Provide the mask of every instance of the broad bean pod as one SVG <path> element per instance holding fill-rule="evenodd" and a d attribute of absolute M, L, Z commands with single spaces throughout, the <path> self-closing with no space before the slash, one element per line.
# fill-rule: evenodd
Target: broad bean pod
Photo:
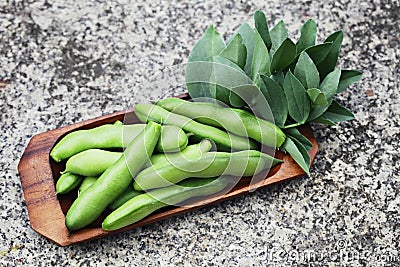
<path fill-rule="evenodd" d="M 114 210 L 115 210 L 134 197 L 139 195 L 142 194 L 143 194 L 143 192 L 134 190 L 135 189 L 131 186 L 128 186 L 126 190 L 116 199 L 108 206 L 109 209 Z"/>
<path fill-rule="evenodd" d="M 280 128 L 273 123 L 259 118 L 248 112 L 240 109 L 229 108 L 220 106 L 218 104 L 201 102 L 191 102 L 177 98 L 166 98 L 156 102 L 157 105 L 171 112 L 191 118 L 201 123 L 217 127 L 222 127 L 228 131 L 240 136 L 247 136 L 267 146 L 280 148 L 279 147 L 285 142 L 286 136 Z"/>
<path fill-rule="evenodd" d="M 115 152 L 99 149 L 88 149 L 77 154 L 68 159 L 66 163 L 66 167 L 65 172 L 69 172 L 77 174 L 84 176 L 100 176 L 102 173 L 119 159 L 123 153 L 121 152 Z"/>
<path fill-rule="evenodd" d="M 94 184 L 94 182 L 99 178 L 97 177 L 93 177 L 90 176 L 83 178 L 83 180 L 78 190 L 78 198 L 80 194 L 87 189 L 92 185 Z"/>
<path fill-rule="evenodd" d="M 182 161 L 176 164 L 172 164 L 161 166 L 154 165 L 142 171 L 136 176 L 133 184 L 135 189 L 136 190 L 140 191 L 169 186 L 190 177 L 196 177 L 201 178 L 214 177 L 222 175 L 245 176 L 251 176 L 257 174 L 262 170 L 267 169 L 281 161 L 261 152 L 253 150 L 249 150 L 232 153 L 222 152 L 209 152 L 205 153 L 196 159 Z"/>
<path fill-rule="evenodd" d="M 146 168 L 151 166 L 152 165 L 158 165 L 156 166 L 169 164 L 172 162 L 178 162 L 182 160 L 184 160 L 188 158 L 194 158 L 199 157 L 204 153 L 208 152 L 212 149 L 212 145 L 211 141 L 207 139 L 202 139 L 199 143 L 187 146 L 187 147 L 180 152 L 174 153 L 170 153 L 166 154 L 162 153 L 157 154 L 153 154 L 149 162 L 147 162 L 145 166 Z"/>
<path fill-rule="evenodd" d="M 151 192 L 142 194 L 135 197 L 128 201 L 105 218 L 102 224 L 102 228 L 107 231 L 116 230 L 139 221 L 159 209 L 166 206 L 177 204 L 194 197 L 206 196 L 214 194 L 222 190 L 232 181 L 231 177 L 219 177 L 221 178 L 195 179 L 189 179 L 182 182 L 177 185 L 152 190 Z"/>
<path fill-rule="evenodd" d="M 115 152 L 99 149 L 88 149 L 77 154 L 68 159 L 66 163 L 66 168 L 64 173 L 68 172 L 84 176 L 99 176 L 108 168 L 118 160 L 122 154 L 122 152 Z M 155 164 L 165 164 L 169 162 L 175 162 L 187 158 L 191 158 L 202 155 L 202 153 L 210 151 L 212 145 L 210 141 L 204 138 L 200 143 L 188 146 L 180 152 L 163 154 L 165 153 L 153 154 L 145 166 L 148 167 Z"/>
<path fill-rule="evenodd" d="M 77 187 L 81 182 L 83 178 L 82 176 L 72 173 L 66 172 L 61 175 L 57 181 L 56 186 L 56 194 L 65 194 L 71 191 Z"/>
<path fill-rule="evenodd" d="M 174 125 L 181 128 L 187 132 L 190 132 L 203 138 L 207 138 L 213 140 L 218 145 L 237 151 L 252 149 L 256 149 L 259 147 L 258 143 L 253 140 L 233 134 L 229 134 L 226 132 L 215 127 L 199 123 L 187 117 L 173 113 L 157 105 L 140 103 L 135 106 L 135 112 L 138 118 L 143 122 L 152 121 L 168 125 Z"/>
<path fill-rule="evenodd" d="M 175 126 L 169 125 L 165 125 L 161 127 L 161 132 L 160 139 L 157 144 L 155 149 L 159 152 L 162 152 L 167 153 L 176 152 L 180 151 L 186 147 L 188 143 L 188 138 L 184 131 L 180 128 Z"/>
<path fill-rule="evenodd" d="M 51 151 L 50 156 L 57 162 L 59 162 L 88 149 L 122 148 L 124 148 L 145 128 L 146 124 L 140 124 L 124 125 L 120 122 L 115 124 L 108 124 L 86 130 L 79 130 L 69 133 L 58 142 Z M 179 151 L 187 146 L 188 139 L 183 130 L 178 127 L 170 126 L 163 130 L 162 131 L 162 136 L 157 145 L 157 150 L 164 152 L 172 152 Z"/>
<path fill-rule="evenodd" d="M 84 191 L 81 194 L 73 203 L 67 213 L 65 221 L 68 229 L 72 231 L 85 227 L 95 220 L 107 207 L 112 202 L 125 191 L 127 187 L 131 184 L 133 176 L 135 176 L 149 159 L 155 147 L 160 135 L 160 125 L 156 123 L 150 122 L 139 135 L 135 137 L 127 147 L 121 157 L 100 176 L 94 184 Z"/>

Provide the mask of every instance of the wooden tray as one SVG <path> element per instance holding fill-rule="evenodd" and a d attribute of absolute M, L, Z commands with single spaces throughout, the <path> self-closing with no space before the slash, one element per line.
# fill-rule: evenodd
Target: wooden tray
<path fill-rule="evenodd" d="M 266 178 L 255 184 L 250 184 L 250 178 L 243 178 L 229 193 L 222 195 L 217 194 L 206 199 L 196 201 L 189 206 L 165 208 L 136 223 L 116 231 L 108 232 L 101 229 L 101 221 L 110 212 L 106 212 L 99 219 L 87 227 L 69 235 L 68 230 L 65 225 L 65 215 L 76 196 L 76 190 L 66 195 L 55 196 L 55 184 L 60 175 L 60 171 L 64 170 L 65 163 L 57 163 L 48 155 L 56 142 L 68 133 L 76 130 L 93 128 L 108 123 L 113 123 L 117 120 L 123 121 L 128 119 L 131 124 L 139 121 L 132 110 L 125 110 L 49 131 L 33 136 L 24 152 L 18 166 L 22 186 L 32 228 L 40 234 L 60 245 L 65 246 L 109 235 L 128 230 L 206 206 L 230 199 L 256 189 L 304 175 L 304 171 L 295 163 L 291 157 L 278 152 L 277 157 L 283 158 L 284 162 L 271 169 Z M 300 131 L 312 142 L 313 146 L 309 153 L 312 163 L 318 150 L 318 145 L 309 126 L 301 127 Z M 189 95 L 185 94 L 177 97 L 187 99 Z"/>

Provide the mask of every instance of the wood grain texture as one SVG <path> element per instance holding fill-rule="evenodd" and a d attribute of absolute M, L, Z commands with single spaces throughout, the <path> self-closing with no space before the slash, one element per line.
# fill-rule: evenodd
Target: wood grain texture
<path fill-rule="evenodd" d="M 284 155 L 279 152 L 275 155 L 285 161 L 272 168 L 266 177 L 261 177 L 256 183 L 248 178 L 242 178 L 230 191 L 225 194 L 220 193 L 206 198 L 196 200 L 189 205 L 165 208 L 136 223 L 115 231 L 108 232 L 101 229 L 101 221 L 110 211 L 106 211 L 98 220 L 87 227 L 71 234 L 70 235 L 65 225 L 65 215 L 76 196 L 76 190 L 65 195 L 56 196 L 55 189 L 55 184 L 60 175 L 60 171 L 64 169 L 65 163 L 56 163 L 49 155 L 51 150 L 58 140 L 73 130 L 89 129 L 108 123 L 113 123 L 118 120 L 130 123 L 139 122 L 132 110 L 125 110 L 71 125 L 36 135 L 30 141 L 18 165 L 21 182 L 32 228 L 40 234 L 52 241 L 62 246 L 73 244 L 128 230 L 148 224 L 223 201 L 251 192 L 258 188 L 266 187 L 272 184 L 299 177 L 305 174 L 289 155 Z M 318 145 L 309 126 L 304 126 L 299 130 L 312 142 L 313 146 L 309 153 L 312 163 L 318 150 Z M 187 93 L 178 97 L 188 99 Z"/>

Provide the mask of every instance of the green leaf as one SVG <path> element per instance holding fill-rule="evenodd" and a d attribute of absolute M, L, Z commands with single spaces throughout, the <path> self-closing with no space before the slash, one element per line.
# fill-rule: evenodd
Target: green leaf
<path fill-rule="evenodd" d="M 302 134 L 300 132 L 297 128 L 290 128 L 284 130 L 285 134 L 289 135 L 292 140 L 295 139 L 303 145 L 307 151 L 311 149 L 313 146 L 311 142 Z"/>
<path fill-rule="evenodd" d="M 327 105 L 322 105 L 317 106 L 312 110 L 310 114 L 309 119 L 311 121 L 317 118 L 323 114 L 328 108 L 332 101 L 336 93 L 339 82 L 339 80 L 341 72 L 339 68 L 337 68 L 326 76 L 326 77 L 323 81 L 320 86 L 320 90 L 325 96 L 327 101 Z"/>
<path fill-rule="evenodd" d="M 312 60 L 306 52 L 302 52 L 300 55 L 294 71 L 294 75 L 298 78 L 305 88 L 318 88 L 320 80 L 319 75 L 317 68 Z"/>
<path fill-rule="evenodd" d="M 324 114 L 323 113 L 324 118 L 325 118 L 333 122 L 339 122 L 354 119 L 354 115 L 351 111 L 344 107 L 340 105 L 337 101 L 333 100 L 332 103 Z"/>
<path fill-rule="evenodd" d="M 328 54 L 323 61 L 317 64 L 317 66 L 320 76 L 321 79 L 324 79 L 328 73 L 332 72 L 336 66 L 343 39 L 343 31 L 337 31 L 329 36 L 325 41 L 326 42 L 333 42 L 333 43 Z"/>
<path fill-rule="evenodd" d="M 247 51 L 245 68 L 244 69 L 248 76 L 250 76 L 251 72 L 251 68 L 252 64 L 253 54 L 255 43 L 255 35 L 254 30 L 250 27 L 248 23 L 244 23 L 239 27 L 238 31 L 241 36 L 246 47 L 246 51 Z"/>
<path fill-rule="evenodd" d="M 284 86 L 283 86 L 286 97 L 288 104 L 288 108 L 290 116 L 297 122 L 301 124 L 305 122 L 309 116 L 310 110 L 310 100 L 303 86 L 299 80 L 292 74 L 290 70 L 286 74 L 284 81 Z"/>
<path fill-rule="evenodd" d="M 189 62 L 198 61 L 213 61 L 214 56 L 219 54 L 225 48 L 225 44 L 219 33 L 215 30 L 213 25 L 208 27 L 205 33 L 200 40 L 196 43 L 189 56 Z"/>
<path fill-rule="evenodd" d="M 251 80 L 241 68 L 229 60 L 223 57 L 219 56 L 215 56 L 214 59 L 215 63 L 217 63 L 210 67 L 213 69 L 215 78 L 216 90 L 214 94 L 215 98 L 229 105 L 237 107 L 242 107 L 247 104 L 251 104 L 255 103 L 256 99 L 259 94 L 259 89 Z"/>
<path fill-rule="evenodd" d="M 309 55 L 310 59 L 311 58 L 315 65 L 317 65 L 325 59 L 329 52 L 332 45 L 331 41 L 330 43 L 324 43 L 309 47 L 303 51 Z M 290 65 L 289 68 L 293 71 L 295 66 L 297 63 L 300 55 L 297 55 Z"/>
<path fill-rule="evenodd" d="M 287 39 L 288 35 L 288 33 L 285 25 L 283 21 L 281 20 L 270 30 L 270 34 L 272 45 L 270 51 L 270 55 L 273 56 L 273 55 L 283 42 L 283 41 Z"/>
<path fill-rule="evenodd" d="M 296 139 L 292 139 L 289 137 L 287 137 L 283 146 L 287 153 L 289 153 L 297 164 L 303 169 L 308 176 L 310 175 L 309 169 L 310 165 L 310 158 L 306 149 L 300 142 L 296 141 Z"/>
<path fill-rule="evenodd" d="M 336 125 L 336 123 L 324 117 L 324 115 L 321 115 L 321 116 L 311 121 L 313 123 L 317 123 L 329 125 L 334 126 Z"/>
<path fill-rule="evenodd" d="M 273 56 L 271 64 L 271 73 L 275 73 L 276 71 L 281 70 L 288 66 L 293 60 L 296 56 L 296 46 L 288 37 L 280 46 L 276 51 Z"/>
<path fill-rule="evenodd" d="M 185 73 L 186 86 L 189 94 L 191 98 L 206 97 L 212 97 L 212 91 L 216 89 L 211 88 L 216 86 L 211 83 L 213 77 L 212 62 L 198 61 L 193 62 L 188 62 Z"/>
<path fill-rule="evenodd" d="M 305 164 L 303 165 L 306 166 L 307 166 L 307 168 L 303 167 L 301 168 L 309 175 L 310 175 L 309 170 L 311 161 L 309 156 L 308 151 L 305 147 L 301 142 L 294 138 L 288 138 L 291 139 L 293 141 L 300 152 L 303 158 Z M 308 170 L 308 174 L 307 172 Z"/>
<path fill-rule="evenodd" d="M 212 96 L 212 97 L 228 105 L 230 104 L 230 102 L 229 98 L 231 91 L 227 88 L 226 84 L 221 85 L 220 79 L 224 78 L 221 74 L 232 76 L 233 75 L 229 75 L 229 70 L 230 64 L 234 65 L 238 68 L 235 64 L 233 64 L 230 60 L 220 56 L 215 56 L 214 59 L 215 64 L 209 65 L 212 70 L 213 80 L 210 82 L 212 82 L 214 86 L 210 88 Z M 224 67 L 222 66 L 226 66 L 226 68 Z"/>
<path fill-rule="evenodd" d="M 282 88 L 283 88 L 284 78 L 284 73 L 281 71 L 276 72 L 275 74 L 271 75 L 271 78 Z"/>
<path fill-rule="evenodd" d="M 256 11 L 254 15 L 255 27 L 257 31 L 258 31 L 264 42 L 268 50 L 270 50 L 272 45 L 271 39 L 270 35 L 267 21 L 265 15 L 262 11 L 258 10 L 259 11 Z"/>
<path fill-rule="evenodd" d="M 245 45 L 242 42 L 242 38 L 240 34 L 236 34 L 226 47 L 220 54 L 220 56 L 221 56 L 228 59 L 243 69 L 245 65 L 246 61 L 246 57 L 247 53 Z"/>
<path fill-rule="evenodd" d="M 325 95 L 327 99 L 327 101 L 331 103 L 336 93 L 338 86 L 341 73 L 341 72 L 340 68 L 337 68 L 327 75 L 320 85 L 320 89 Z"/>
<path fill-rule="evenodd" d="M 326 42 L 321 44 L 320 44 L 307 48 L 305 51 L 310 57 L 313 61 L 315 65 L 317 65 L 324 61 L 327 56 L 328 55 L 333 44 L 332 42 Z"/>
<path fill-rule="evenodd" d="M 297 53 L 301 52 L 307 48 L 315 45 L 316 39 L 317 30 L 317 26 L 314 20 L 310 19 L 308 19 L 301 28 L 300 33 L 301 31 L 301 35 L 297 43 L 296 42 Z"/>
<path fill-rule="evenodd" d="M 274 120 L 275 124 L 279 126 L 279 127 L 283 127 L 286 121 L 288 112 L 288 106 L 286 98 L 283 90 L 274 80 L 269 77 L 262 75 L 261 80 L 260 89 L 263 95 L 271 110 Z M 266 104 L 265 101 L 258 101 L 256 106 L 256 110 L 263 116 L 263 111 L 270 113 L 266 109 L 264 105 Z M 263 117 L 269 117 L 268 114 Z"/>
<path fill-rule="evenodd" d="M 336 125 L 337 121 L 338 122 L 354 119 L 354 114 L 349 110 L 338 103 L 337 101 L 333 100 L 331 105 L 329 107 L 324 114 L 317 118 L 312 121 L 313 122 L 331 125 Z"/>
<path fill-rule="evenodd" d="M 250 104 L 255 104 L 257 96 L 260 94 L 258 88 L 241 68 L 229 60 L 220 56 L 214 56 L 214 62 L 208 62 L 202 61 L 190 62 L 187 64 L 185 76 L 188 89 L 193 84 L 204 87 L 203 91 L 207 91 L 208 95 L 201 95 L 201 97 L 208 97 L 217 99 L 229 105 L 231 104 L 231 98 L 233 93 L 239 96 Z M 238 107 L 238 104 L 233 105 Z"/>
<path fill-rule="evenodd" d="M 348 86 L 349 86 L 354 83 L 359 81 L 360 80 L 362 76 L 362 72 L 355 70 L 342 70 L 338 88 L 337 93 L 340 93 L 346 90 Z"/>
<path fill-rule="evenodd" d="M 256 81 L 259 74 L 260 75 L 265 74 L 269 76 L 270 74 L 270 60 L 267 47 L 266 46 L 260 35 L 256 29 L 255 34 L 255 39 L 253 55 L 251 70 L 251 79 L 257 83 Z"/>
<path fill-rule="evenodd" d="M 319 89 L 315 88 L 312 88 L 307 90 L 307 94 L 308 94 L 311 101 L 314 106 L 318 106 L 319 105 L 324 106 L 328 105 L 328 103 L 326 99 L 326 97 Z"/>
<path fill-rule="evenodd" d="M 189 62 L 208 61 L 213 61 L 215 56 L 219 54 L 225 47 L 225 43 L 219 34 L 214 28 L 212 24 L 208 28 L 205 33 L 200 40 L 196 43 L 191 52 L 188 59 Z M 205 82 L 187 82 L 186 84 L 189 95 L 193 98 L 202 97 L 211 97 L 211 90 L 215 85 Z M 187 70 L 190 69 L 189 63 L 186 72 L 186 81 L 195 81 L 197 80 L 193 71 Z M 202 76 L 207 75 L 211 75 L 211 71 L 205 70 L 205 73 L 196 74 Z M 188 80 L 188 75 L 190 77 Z"/>
<path fill-rule="evenodd" d="M 230 103 L 233 107 L 243 108 L 247 106 L 252 106 L 256 104 L 257 103 L 257 99 L 260 94 L 259 95 L 260 90 L 256 85 L 252 84 L 246 84 L 248 85 L 243 85 L 232 88 L 231 89 L 231 93 L 229 97 Z"/>

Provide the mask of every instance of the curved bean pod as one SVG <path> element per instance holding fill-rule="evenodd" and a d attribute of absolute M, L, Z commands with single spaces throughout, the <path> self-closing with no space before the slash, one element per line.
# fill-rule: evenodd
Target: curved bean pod
<path fill-rule="evenodd" d="M 92 177 L 88 176 L 90 177 L 85 177 L 82 182 L 78 190 L 78 198 L 80 194 L 87 189 L 92 185 L 94 184 L 94 182 L 99 178 L 97 177 Z"/>
<path fill-rule="evenodd" d="M 65 172 L 70 172 L 84 176 L 100 176 L 103 172 L 120 158 L 123 153 L 121 152 L 114 152 L 98 149 L 88 149 L 77 154 L 68 159 L 66 163 L 66 167 Z"/>
<path fill-rule="evenodd" d="M 211 141 L 207 139 L 202 139 L 199 143 L 187 146 L 187 147 L 180 152 L 175 153 L 161 154 L 155 154 L 151 157 L 149 162 L 145 165 L 146 168 L 151 166 L 152 165 L 163 165 L 168 164 L 171 162 L 177 162 L 180 160 L 188 158 L 193 158 L 200 157 L 203 153 L 211 151 L 212 145 Z"/>
<path fill-rule="evenodd" d="M 228 133 L 212 126 L 199 123 L 187 117 L 170 112 L 156 105 L 140 103 L 135 106 L 135 112 L 137 116 L 142 122 L 153 121 L 163 124 L 170 125 L 174 125 L 180 127 L 187 132 L 190 132 L 196 135 L 213 140 L 217 144 L 237 151 L 258 148 L 258 144 L 254 141 L 247 138 Z"/>
<path fill-rule="evenodd" d="M 66 168 L 64 173 L 69 172 L 84 176 L 99 176 L 108 168 L 119 159 L 123 152 L 115 152 L 99 149 L 88 149 L 77 154 L 68 159 L 66 163 Z M 176 162 L 181 159 L 197 157 L 201 155 L 202 153 L 210 151 L 212 145 L 210 141 L 204 138 L 200 143 L 188 146 L 180 152 L 164 154 L 155 154 L 151 156 L 150 160 L 146 163 L 145 167 L 149 167 L 153 164 L 167 164 L 170 162 Z"/>
<path fill-rule="evenodd" d="M 223 189 L 232 181 L 230 177 L 221 177 L 217 179 L 213 178 L 209 179 L 189 179 L 180 183 L 180 184 L 153 190 L 149 193 L 144 193 L 133 198 L 114 211 L 106 217 L 102 224 L 102 228 L 107 231 L 110 231 L 118 229 L 134 223 L 144 218 L 160 208 L 170 205 L 175 205 L 191 198 L 215 194 Z"/>
<path fill-rule="evenodd" d="M 56 186 L 56 194 L 65 194 L 71 191 L 77 187 L 81 182 L 83 178 L 82 176 L 72 173 L 66 172 L 61 175 L 57 181 Z"/>
<path fill-rule="evenodd" d="M 183 161 L 177 164 L 172 165 L 172 164 L 160 166 L 154 165 L 142 171 L 135 177 L 134 184 L 135 190 L 147 190 L 155 188 L 164 187 L 177 183 L 189 177 L 196 177 L 200 178 L 205 177 L 214 177 L 222 175 L 245 176 L 251 176 L 257 174 L 264 169 L 266 169 L 282 161 L 274 158 L 266 154 L 253 150 L 248 150 L 233 153 L 219 152 L 209 152 L 205 153 L 200 157 L 196 159 Z"/>
<path fill-rule="evenodd" d="M 209 125 L 224 128 L 228 131 L 241 136 L 247 136 L 267 146 L 274 147 L 279 147 L 285 142 L 286 136 L 280 128 L 271 122 L 259 118 L 244 110 L 222 107 L 216 104 L 201 102 L 191 102 L 176 98 L 168 98 L 157 101 L 157 105 L 171 112 L 185 116 L 194 119 L 199 122 Z"/>
<path fill-rule="evenodd" d="M 123 125 L 119 120 L 117 123 L 104 125 L 87 130 L 79 130 L 69 133 L 58 142 L 51 151 L 50 156 L 57 162 L 59 162 L 88 149 L 115 148 L 125 148 L 144 128 L 146 124 L 141 124 Z M 188 140 L 186 135 L 183 130 L 178 127 L 170 126 L 162 132 L 163 137 L 162 137 L 157 145 L 158 150 L 168 152 L 172 152 L 179 151 L 187 146 Z"/>
<path fill-rule="evenodd" d="M 162 126 L 161 131 L 160 139 L 157 144 L 156 146 L 156 150 L 160 152 L 168 153 L 181 151 L 182 149 L 186 148 L 186 147 L 188 143 L 188 138 L 184 131 L 180 128 L 175 126 L 169 125 L 164 125 L 166 126 Z"/>
<path fill-rule="evenodd" d="M 59 162 L 87 149 L 96 148 L 119 148 L 124 147 L 144 129 L 145 124 L 122 125 L 120 124 L 107 124 L 87 130 L 79 130 L 71 132 L 64 137 L 55 145 L 50 154 L 50 155 L 55 161 Z M 129 134 L 129 138 L 123 136 Z"/>
<path fill-rule="evenodd" d="M 67 227 L 71 232 L 86 226 L 95 220 L 106 208 L 113 201 L 121 194 L 122 194 L 132 181 L 132 176 L 135 176 L 150 157 L 154 149 L 159 138 L 161 125 L 150 122 L 145 128 L 127 147 L 122 156 L 99 177 L 96 182 L 81 194 L 73 203 L 67 213 L 65 221 Z"/>
<path fill-rule="evenodd" d="M 134 190 L 132 186 L 128 186 L 126 190 L 116 199 L 108 206 L 109 209 L 114 210 L 115 210 L 134 197 L 139 195 L 142 194 L 143 194 L 143 192 Z"/>

